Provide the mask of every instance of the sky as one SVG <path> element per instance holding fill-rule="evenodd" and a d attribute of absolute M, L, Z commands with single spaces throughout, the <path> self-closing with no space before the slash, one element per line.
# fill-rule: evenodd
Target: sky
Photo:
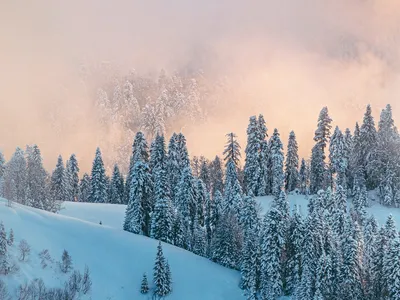
<path fill-rule="evenodd" d="M 336 126 L 354 128 L 355 121 L 361 121 L 366 105 L 371 103 L 375 119 L 379 118 L 380 110 L 388 103 L 392 103 L 395 120 L 400 119 L 400 3 L 396 0 L 211 0 L 195 1 L 173 0 L 118 0 L 114 1 L 100 0 L 41 0 L 35 1 L 3 0 L 0 5 L 0 147 L 8 160 L 17 146 L 37 143 L 42 151 L 46 167 L 50 169 L 55 166 L 58 153 L 67 156 L 75 151 L 84 171 L 89 169 L 97 145 L 101 144 L 103 132 L 99 132 L 90 102 L 78 74 L 80 64 L 113 61 L 124 73 L 133 68 L 144 72 L 165 69 L 172 70 L 201 61 L 214 76 L 226 75 L 230 78 L 234 96 L 223 101 L 224 105 L 204 124 L 185 129 L 191 154 L 210 157 L 221 154 L 227 132 L 236 132 L 244 149 L 249 116 L 263 113 L 270 133 L 278 127 L 285 145 L 290 131 L 295 130 L 299 143 L 301 156 L 309 156 L 319 111 L 327 105 Z M 48 111 L 57 111 L 57 126 L 53 127 Z M 204 56 L 200 53 L 213 54 Z"/>

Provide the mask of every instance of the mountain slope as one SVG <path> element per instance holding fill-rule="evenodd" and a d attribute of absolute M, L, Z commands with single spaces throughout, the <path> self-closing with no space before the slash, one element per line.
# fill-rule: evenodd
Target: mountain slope
<path fill-rule="evenodd" d="M 54 260 L 60 260 L 63 249 L 67 249 L 72 257 L 74 267 L 82 271 L 86 263 L 90 267 L 93 286 L 91 297 L 96 300 L 109 299 L 151 299 L 150 294 L 143 296 L 139 292 L 142 275 L 146 272 L 150 281 L 152 277 L 152 270 L 156 253 L 157 241 L 141 236 L 125 232 L 119 228 L 113 228 L 117 223 L 122 224 L 122 220 L 115 220 L 120 218 L 123 206 L 116 208 L 116 216 L 104 219 L 105 225 L 99 225 L 97 220 L 105 216 L 100 213 L 105 208 L 113 212 L 113 206 L 94 208 L 98 204 L 68 204 L 64 214 L 69 211 L 67 207 L 79 205 L 75 212 L 93 219 L 93 222 L 85 221 L 72 217 L 55 214 L 15 204 L 9 209 L 3 200 L 0 204 L 0 218 L 8 230 L 13 227 L 16 246 L 21 239 L 26 239 L 31 246 L 32 250 L 30 261 L 26 263 L 21 263 L 21 269 L 18 275 L 6 277 L 8 288 L 12 294 L 17 284 L 38 277 L 42 277 L 47 285 L 58 286 L 68 278 L 59 273 L 55 264 L 46 270 L 42 270 L 37 255 L 42 250 L 48 248 Z M 240 276 L 239 272 L 227 269 L 189 252 L 167 244 L 163 244 L 164 254 L 170 263 L 173 282 L 173 292 L 167 299 L 208 299 L 212 300 L 225 299 L 244 299 L 238 285 Z M 113 226 L 106 226 L 108 221 Z M 149 288 L 154 288 L 151 282 Z"/>

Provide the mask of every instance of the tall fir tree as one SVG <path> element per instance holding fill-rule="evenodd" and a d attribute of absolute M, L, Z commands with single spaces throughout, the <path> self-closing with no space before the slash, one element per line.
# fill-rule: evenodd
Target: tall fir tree
<path fill-rule="evenodd" d="M 63 160 L 61 155 L 59 155 L 57 162 L 56 167 L 53 172 L 51 178 L 51 184 L 52 198 L 53 196 L 56 201 L 67 201 L 68 197 L 68 185 L 65 167 L 64 166 Z"/>
<path fill-rule="evenodd" d="M 286 156 L 285 169 L 285 187 L 286 191 L 290 192 L 294 190 L 299 187 L 299 165 L 298 146 L 295 133 L 291 130 L 289 137 L 287 152 Z"/>
<path fill-rule="evenodd" d="M 47 174 L 43 166 L 42 160 L 41 153 L 37 145 L 33 145 L 27 156 L 27 184 L 29 187 L 29 197 L 32 201 L 32 206 L 40 209 L 51 210 L 47 202 L 46 187 L 46 180 Z"/>
<path fill-rule="evenodd" d="M 135 165 L 133 172 L 132 181 L 130 185 L 131 189 L 130 194 L 129 192 L 130 198 L 126 210 L 123 229 L 136 234 L 143 234 L 148 236 L 150 233 L 150 229 L 151 221 L 150 216 L 152 209 L 153 183 L 149 168 L 147 163 L 139 160 Z"/>
<path fill-rule="evenodd" d="M 66 165 L 66 169 L 69 174 L 69 178 L 70 194 L 70 201 L 78 201 L 79 187 L 79 168 L 77 159 L 75 154 L 72 154 L 69 159 L 67 164 Z"/>
<path fill-rule="evenodd" d="M 236 134 L 232 133 L 228 133 L 227 135 L 226 133 L 227 141 L 223 154 L 224 156 L 225 166 L 228 167 L 229 162 L 232 161 L 236 169 L 237 168 L 238 168 L 240 161 L 241 156 L 240 151 L 241 148 L 238 142 L 237 143 L 237 138 Z"/>
<path fill-rule="evenodd" d="M 360 129 L 360 163 L 364 170 L 364 177 L 366 181 L 367 188 L 371 189 L 376 187 L 376 183 L 374 181 L 372 176 L 368 175 L 367 168 L 368 163 L 371 157 L 371 155 L 374 151 L 376 146 L 377 138 L 377 133 L 373 116 L 372 115 L 372 110 L 370 105 L 368 105 L 366 111 L 364 115 L 363 123 Z"/>
<path fill-rule="evenodd" d="M 275 129 L 270 141 L 271 156 L 272 168 L 272 192 L 274 196 L 279 196 L 284 184 L 284 179 L 283 166 L 284 162 L 283 147 L 278 130 Z"/>
<path fill-rule="evenodd" d="M 325 148 L 327 147 L 330 137 L 331 124 L 332 120 L 328 113 L 328 108 L 324 107 L 321 111 L 318 120 L 318 124 L 317 129 L 315 132 L 314 140 L 316 143 L 312 150 L 311 165 L 311 193 L 317 193 L 319 189 L 324 189 L 326 186 L 326 181 Z"/>
<path fill-rule="evenodd" d="M 245 160 L 244 171 L 244 177 L 245 189 L 247 193 L 257 196 L 259 188 L 260 174 L 261 174 L 260 155 L 261 142 L 260 138 L 258 122 L 256 116 L 251 116 L 247 130 L 247 145 L 245 151 L 246 156 Z"/>
<path fill-rule="evenodd" d="M 153 270 L 153 275 L 155 287 L 155 294 L 160 297 L 164 297 L 168 295 L 171 289 L 171 286 L 169 285 L 166 265 L 167 263 L 163 253 L 161 242 L 159 242 L 159 244 L 157 248 L 157 253 Z"/>
<path fill-rule="evenodd" d="M 117 164 L 115 164 L 114 167 L 110 185 L 110 203 L 115 204 L 123 204 L 124 202 L 124 190 L 125 192 L 124 184 L 124 180 L 122 175 Z"/>
<path fill-rule="evenodd" d="M 23 150 L 18 147 L 15 152 L 11 158 L 7 163 L 4 173 L 3 184 L 3 193 L 6 198 L 12 201 L 18 202 L 26 205 L 25 198 L 26 200 L 26 192 L 27 168 Z"/>
<path fill-rule="evenodd" d="M 101 153 L 100 148 L 97 148 L 95 158 L 93 162 L 92 170 L 91 175 L 91 189 L 90 202 L 97 203 L 106 203 L 108 199 L 107 190 L 107 182 L 104 165 Z"/>
<path fill-rule="evenodd" d="M 348 163 L 347 158 L 346 146 L 344 137 L 338 126 L 336 127 L 333 135 L 332 135 L 329 149 L 330 153 L 329 152 L 330 166 L 330 176 L 331 174 L 330 182 L 330 186 L 333 187 L 335 182 L 343 187 L 347 186 L 346 172 Z"/>
<path fill-rule="evenodd" d="M 91 180 L 90 176 L 86 173 L 85 172 L 79 184 L 79 193 L 78 198 L 80 202 L 89 202 L 90 198 L 91 190 Z"/>
<path fill-rule="evenodd" d="M 222 165 L 221 160 L 217 155 L 214 160 L 211 163 L 211 168 L 210 166 L 211 172 L 211 191 L 213 198 L 218 190 L 221 194 L 223 193 L 224 181 L 223 183 L 224 174 Z"/>

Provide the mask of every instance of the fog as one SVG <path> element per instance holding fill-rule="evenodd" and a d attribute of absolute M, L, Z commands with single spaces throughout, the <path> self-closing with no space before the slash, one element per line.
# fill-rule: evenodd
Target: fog
<path fill-rule="evenodd" d="M 38 144 L 42 151 L 46 167 L 54 168 L 58 154 L 66 156 L 75 151 L 83 170 L 88 171 L 97 145 L 101 145 L 104 133 L 99 131 L 86 88 L 81 82 L 79 74 L 81 65 L 111 61 L 126 73 L 132 68 L 145 72 L 164 69 L 173 70 L 190 65 L 203 67 L 212 75 L 225 75 L 229 77 L 234 96 L 223 101 L 224 105 L 205 124 L 185 128 L 190 154 L 211 157 L 221 153 L 227 132 L 235 131 L 244 149 L 249 115 L 263 113 L 270 133 L 278 127 L 285 145 L 290 130 L 295 130 L 299 140 L 301 156 L 309 156 L 319 110 L 327 105 L 336 126 L 353 128 L 356 121 L 361 121 L 365 107 L 368 103 L 372 105 L 376 120 L 385 103 L 392 103 L 395 120 L 400 119 L 400 103 L 398 99 L 400 90 L 400 3 L 396 0 L 269 0 L 259 1 L 221 0 L 185 1 L 181 0 L 117 1 L 95 0 L 80 1 L 40 0 L 36 1 L 2 0 L 0 6 L 0 147 L 8 159 L 16 147 L 32 143 Z"/>

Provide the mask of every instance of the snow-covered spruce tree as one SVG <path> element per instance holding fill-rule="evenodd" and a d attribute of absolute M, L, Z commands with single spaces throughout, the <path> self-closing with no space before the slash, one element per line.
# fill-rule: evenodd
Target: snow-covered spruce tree
<path fill-rule="evenodd" d="M 72 259 L 67 250 L 64 250 L 62 254 L 60 265 L 60 268 L 63 273 L 67 273 L 71 270 L 72 270 L 73 265 L 72 263 Z"/>
<path fill-rule="evenodd" d="M 359 245 L 360 241 L 356 239 L 357 237 L 355 230 L 358 225 L 352 221 L 353 220 L 349 217 L 346 223 L 344 238 L 342 241 L 342 250 L 343 260 L 341 272 L 340 277 L 341 287 L 341 291 L 342 299 L 362 299 L 362 287 L 361 283 L 362 273 L 362 250 Z"/>
<path fill-rule="evenodd" d="M 311 165 L 311 193 L 316 193 L 317 191 L 326 187 L 326 182 L 325 149 L 329 141 L 330 136 L 331 124 L 332 120 L 329 116 L 327 107 L 324 107 L 321 111 L 318 120 L 318 124 L 317 129 L 315 132 L 314 140 L 316 143 L 312 150 Z"/>
<path fill-rule="evenodd" d="M 25 204 L 26 194 L 26 190 L 27 186 L 26 183 L 27 177 L 26 162 L 23 150 L 18 147 L 15 152 L 11 158 L 7 163 L 4 173 L 3 184 L 3 193 L 5 197 L 9 200 L 24 204 Z"/>
<path fill-rule="evenodd" d="M 368 175 L 367 168 L 368 162 L 371 157 L 371 155 L 374 151 L 376 147 L 377 137 L 377 132 L 375 127 L 375 123 L 372 114 L 371 106 L 369 104 L 364 115 L 363 123 L 360 129 L 360 151 L 361 149 L 360 158 L 360 162 L 366 173 L 364 173 L 367 187 L 368 189 L 372 189 L 377 186 L 377 182 L 374 181 L 372 177 Z"/>
<path fill-rule="evenodd" d="M 247 129 L 247 145 L 245 151 L 246 156 L 245 160 L 244 171 L 244 181 L 246 193 L 251 194 L 257 196 L 258 191 L 259 189 L 258 185 L 259 185 L 261 169 L 260 160 L 260 153 L 261 143 L 259 131 L 258 121 L 256 116 L 251 116 L 249 122 Z"/>
<path fill-rule="evenodd" d="M 272 194 L 275 196 L 279 196 L 284 184 L 284 179 L 283 166 L 284 160 L 283 149 L 283 145 L 280 139 L 279 131 L 275 129 L 270 141 L 270 150 L 271 160 L 272 166 L 271 164 L 272 176 Z"/>
<path fill-rule="evenodd" d="M 157 253 L 153 270 L 153 279 L 155 286 L 155 294 L 160 297 L 164 297 L 168 295 L 172 287 L 168 285 L 167 271 L 166 264 L 166 260 L 163 254 L 163 252 L 161 243 L 160 241 L 157 247 Z"/>
<path fill-rule="evenodd" d="M 243 229 L 244 243 L 242 251 L 241 266 L 241 288 L 246 290 L 247 299 L 256 299 L 257 287 L 259 280 L 259 272 L 258 267 L 260 260 L 259 231 L 260 231 L 260 221 L 257 210 L 255 198 L 247 196 L 244 200 L 241 224 Z"/>
<path fill-rule="evenodd" d="M 0 268 L 1 274 L 6 274 L 7 272 L 8 267 L 9 263 L 7 247 L 7 237 L 5 228 L 3 222 L 0 222 Z"/>
<path fill-rule="evenodd" d="M 384 281 L 386 284 L 385 296 L 389 299 L 400 299 L 400 241 L 398 236 L 389 243 L 387 251 L 384 256 L 383 267 Z"/>
<path fill-rule="evenodd" d="M 101 154 L 100 148 L 97 148 L 95 158 L 93 162 L 92 170 L 91 175 L 91 187 L 90 202 L 97 203 L 107 203 L 107 182 L 104 165 Z"/>
<path fill-rule="evenodd" d="M 236 139 L 238 139 L 237 138 L 236 134 L 232 133 L 228 133 L 227 135 L 226 133 L 227 141 L 223 154 L 224 156 L 225 165 L 228 169 L 228 165 L 231 160 L 236 168 L 238 168 L 240 161 L 241 156 L 240 151 L 241 148 L 239 144 Z"/>
<path fill-rule="evenodd" d="M 117 204 L 123 204 L 124 202 L 124 180 L 122 174 L 121 174 L 117 164 L 115 164 L 114 167 L 112 176 L 111 180 L 110 195 L 110 203 Z"/>
<path fill-rule="evenodd" d="M 346 176 L 347 184 L 344 188 L 347 190 L 345 191 L 351 191 L 353 186 L 354 180 L 354 173 L 351 164 L 351 156 L 353 151 L 354 143 L 353 137 L 351 132 L 349 128 L 346 128 L 345 135 L 344 133 L 345 153 L 345 158 L 347 161 Z"/>
<path fill-rule="evenodd" d="M 69 159 L 66 166 L 66 169 L 69 175 L 69 177 L 68 175 L 70 181 L 69 183 L 71 196 L 70 201 L 78 201 L 79 189 L 79 168 L 77 159 L 75 154 L 72 154 Z"/>
<path fill-rule="evenodd" d="M 223 212 L 223 197 L 220 191 L 218 189 L 213 197 L 211 202 L 212 206 L 211 209 L 210 222 L 210 226 L 211 226 L 214 231 L 218 223 L 222 216 Z"/>
<path fill-rule="evenodd" d="M 190 161 L 187 147 L 186 140 L 185 136 L 181 133 L 179 133 L 177 139 L 178 140 L 177 149 L 179 156 L 179 166 L 180 170 L 182 170 L 187 167 L 190 167 Z"/>
<path fill-rule="evenodd" d="M 308 187 L 307 168 L 305 159 L 303 158 L 301 162 L 301 164 L 299 174 L 299 179 L 300 193 L 304 195 L 308 194 L 307 193 Z"/>
<path fill-rule="evenodd" d="M 178 150 L 178 135 L 174 132 L 170 139 L 168 147 L 167 165 L 168 185 L 169 183 L 171 198 L 175 200 L 175 196 L 176 188 L 178 184 L 181 177 L 181 171 L 179 163 L 180 163 L 180 156 Z"/>
<path fill-rule="evenodd" d="M 303 245 L 304 235 L 304 222 L 296 206 L 295 205 L 291 218 L 287 236 L 288 238 L 286 246 L 287 263 L 285 272 L 286 276 L 286 290 L 288 294 L 295 295 L 297 289 L 300 285 L 301 281 L 302 267 L 302 260 L 301 253 Z"/>
<path fill-rule="evenodd" d="M 283 252 L 282 242 L 284 239 L 284 234 L 280 230 L 280 225 L 282 218 L 282 214 L 274 205 L 265 216 L 263 226 L 263 231 L 261 245 L 261 294 L 264 299 L 276 299 L 283 294 L 283 285 L 281 260 L 282 250 Z"/>
<path fill-rule="evenodd" d="M 346 146 L 344 137 L 338 126 L 336 127 L 333 135 L 332 135 L 329 149 L 330 169 L 330 186 L 333 187 L 333 183 L 335 182 L 343 187 L 347 186 L 346 172 L 348 163 L 347 158 Z"/>
<path fill-rule="evenodd" d="M 239 181 L 237 173 L 237 169 L 233 160 L 229 160 L 227 166 L 226 171 L 224 191 L 224 211 L 232 211 L 238 215 L 240 208 L 242 204 L 242 190 Z"/>
<path fill-rule="evenodd" d="M 56 201 L 66 201 L 68 196 L 67 185 L 68 185 L 66 173 L 62 157 L 60 154 L 57 161 L 56 167 L 53 172 L 51 178 L 51 189 L 52 195 Z"/>
<path fill-rule="evenodd" d="M 202 161 L 201 159 L 201 163 L 200 170 L 199 179 L 201 179 L 205 185 L 206 188 L 209 192 L 211 189 L 211 180 L 210 167 L 210 163 L 207 159 L 203 157 Z"/>
<path fill-rule="evenodd" d="M 378 233 L 378 225 L 376 219 L 372 216 L 367 219 L 365 224 L 363 233 L 364 237 L 363 262 L 364 276 L 364 293 L 368 299 L 373 298 L 373 281 L 372 264 L 374 252 L 374 248 L 376 245 L 376 241 Z"/>
<path fill-rule="evenodd" d="M 130 198 L 126 209 L 124 225 L 124 230 L 137 234 L 143 234 L 148 236 L 150 233 L 151 220 L 150 215 L 152 208 L 153 184 L 148 164 L 142 161 L 137 161 L 133 170 L 132 182 L 130 183 L 131 190 L 129 194 Z"/>
<path fill-rule="evenodd" d="M 33 145 L 28 153 L 27 158 L 27 184 L 29 187 L 30 196 L 29 197 L 32 201 L 32 206 L 41 209 L 50 210 L 47 204 L 46 197 L 46 182 L 45 182 L 47 174 L 43 166 L 41 154 L 39 149 L 37 145 Z"/>
<path fill-rule="evenodd" d="M 192 175 L 191 168 L 187 167 L 182 170 L 182 174 L 175 193 L 176 197 L 175 203 L 176 207 L 179 212 L 179 216 L 183 218 L 181 221 L 181 225 L 185 232 L 184 237 L 184 249 L 190 249 L 190 245 L 192 230 L 192 226 L 196 213 L 196 202 L 195 204 L 196 190 L 195 181 Z"/>
<path fill-rule="evenodd" d="M 335 288 L 334 284 L 335 284 L 333 276 L 332 264 L 331 259 L 329 255 L 325 255 L 323 252 L 319 259 L 318 265 L 317 272 L 315 287 L 316 292 L 314 298 L 322 297 L 319 299 L 332 299 L 333 291 Z"/>
<path fill-rule="evenodd" d="M 78 198 L 79 202 L 89 202 L 89 198 L 91 193 L 91 181 L 90 176 L 86 173 L 85 173 L 82 178 L 79 184 L 79 191 Z"/>
<path fill-rule="evenodd" d="M 206 238 L 204 229 L 201 225 L 199 221 L 197 214 L 194 220 L 194 229 L 192 241 L 192 252 L 200 256 L 205 256 L 206 252 Z"/>
<path fill-rule="evenodd" d="M 372 248 L 371 271 L 371 277 L 372 287 L 370 288 L 369 295 L 372 299 L 384 299 L 384 293 L 386 289 L 386 283 L 384 273 L 384 257 L 387 250 L 388 244 L 389 242 L 384 227 L 379 229 L 379 230 Z"/>
<path fill-rule="evenodd" d="M 166 281 L 168 289 L 168 294 L 172 293 L 172 282 L 173 284 L 172 278 L 172 274 L 170 269 L 170 265 L 167 259 L 166 262 Z"/>
<path fill-rule="evenodd" d="M 207 189 L 204 183 L 201 179 L 195 179 L 196 184 L 195 193 L 195 198 L 196 212 L 199 224 L 204 227 L 205 221 L 205 213 L 207 197 Z"/>
<path fill-rule="evenodd" d="M 133 169 L 137 161 L 142 161 L 146 163 L 148 163 L 149 159 L 149 151 L 146 139 L 143 133 L 139 131 L 139 132 L 136 133 L 132 147 L 132 153 L 130 158 L 130 162 L 126 181 L 125 190 L 125 196 L 126 200 L 124 201 L 128 201 L 129 199 L 130 184 L 131 184 L 133 173 Z"/>
<path fill-rule="evenodd" d="M 155 199 L 154 210 L 152 214 L 151 227 L 151 237 L 165 242 L 172 243 L 173 241 L 172 231 L 173 221 L 173 210 L 169 192 L 166 171 L 166 153 L 164 136 L 157 135 L 156 139 L 152 146 L 150 162 L 152 166 L 152 170 L 151 170 L 154 182 L 154 197 Z"/>
<path fill-rule="evenodd" d="M 240 261 L 240 257 L 242 245 L 242 231 L 239 225 L 236 213 L 231 210 L 227 210 L 222 214 L 220 219 L 217 224 L 213 237 L 211 246 L 212 260 L 226 267 L 231 268 L 238 269 Z"/>
<path fill-rule="evenodd" d="M 285 169 L 285 187 L 286 191 L 290 192 L 294 190 L 299 187 L 299 165 L 298 146 L 295 133 L 291 130 L 289 137 L 287 152 L 286 156 Z"/>
<path fill-rule="evenodd" d="M 214 160 L 211 163 L 210 170 L 211 168 L 211 193 L 213 197 L 215 196 L 217 191 L 219 191 L 221 195 L 223 193 L 224 181 L 223 183 L 224 174 L 222 166 L 221 160 L 217 155 Z"/>
<path fill-rule="evenodd" d="M 142 279 L 140 292 L 142 293 L 140 294 L 147 294 L 149 290 L 148 281 L 146 273 L 144 273 Z"/>

